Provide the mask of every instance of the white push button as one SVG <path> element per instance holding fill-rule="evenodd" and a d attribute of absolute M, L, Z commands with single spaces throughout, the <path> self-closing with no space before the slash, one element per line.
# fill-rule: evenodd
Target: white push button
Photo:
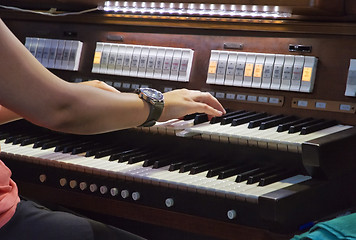
<path fill-rule="evenodd" d="M 79 187 L 82 191 L 86 190 L 87 188 L 88 187 L 86 182 L 80 182 Z"/>
<path fill-rule="evenodd" d="M 132 199 L 135 201 L 139 200 L 141 197 L 139 192 L 133 192 L 132 195 Z"/>
<path fill-rule="evenodd" d="M 77 181 L 75 180 L 71 180 L 69 183 L 70 188 L 74 189 L 75 188 L 77 187 Z"/>
<path fill-rule="evenodd" d="M 118 195 L 119 192 L 117 188 L 111 188 L 110 191 L 110 193 L 113 197 Z"/>
<path fill-rule="evenodd" d="M 42 183 L 43 183 L 47 180 L 47 176 L 45 174 L 41 174 L 39 177 L 39 181 Z"/>
<path fill-rule="evenodd" d="M 100 189 L 100 193 L 104 195 L 105 194 L 109 191 L 108 190 L 107 186 L 101 186 Z"/>
<path fill-rule="evenodd" d="M 174 206 L 174 199 L 172 198 L 167 198 L 165 201 L 165 205 L 169 208 Z"/>
<path fill-rule="evenodd" d="M 127 190 L 122 190 L 121 193 L 121 197 L 124 199 L 128 198 L 130 195 L 129 191 Z"/>
<path fill-rule="evenodd" d="M 64 187 L 65 186 L 67 185 L 67 179 L 65 178 L 61 178 L 59 181 L 60 186 Z"/>
<path fill-rule="evenodd" d="M 95 184 L 90 184 L 89 188 L 92 193 L 93 191 L 93 193 L 97 191 L 98 189 L 97 185 Z"/>
<path fill-rule="evenodd" d="M 237 215 L 236 211 L 234 210 L 229 210 L 227 213 L 228 220 L 229 219 L 231 220 L 236 219 Z"/>

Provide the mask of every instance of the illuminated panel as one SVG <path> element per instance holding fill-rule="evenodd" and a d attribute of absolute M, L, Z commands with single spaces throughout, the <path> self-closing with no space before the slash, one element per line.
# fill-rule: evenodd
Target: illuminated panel
<path fill-rule="evenodd" d="M 66 70 L 74 71 L 78 71 L 80 59 L 83 43 L 79 41 L 71 40 L 62 40 L 41 38 L 37 38 L 27 37 L 25 42 L 25 46 L 31 53 L 41 64 L 47 68 Z"/>
<path fill-rule="evenodd" d="M 211 53 L 207 77 L 206 83 L 210 84 L 232 86 L 279 90 L 301 92 L 312 92 L 314 84 L 317 62 L 318 58 L 311 56 L 287 55 L 239 52 L 212 50 Z"/>
<path fill-rule="evenodd" d="M 98 10 L 120 14 L 139 14 L 146 15 L 179 16 L 205 16 L 209 17 L 214 16 L 228 18 L 236 17 L 259 18 L 287 18 L 291 16 L 291 9 L 279 6 L 255 5 L 233 4 L 225 4 L 215 3 L 211 4 L 207 3 L 190 3 L 168 2 L 139 2 L 117 1 L 107 1 L 99 3 Z"/>
<path fill-rule="evenodd" d="M 194 51 L 190 49 L 149 46 L 125 44 L 115 44 L 111 43 L 97 42 L 93 63 L 92 72 L 94 73 L 138 77 L 167 80 L 171 81 L 188 82 L 189 80 L 191 70 Z"/>

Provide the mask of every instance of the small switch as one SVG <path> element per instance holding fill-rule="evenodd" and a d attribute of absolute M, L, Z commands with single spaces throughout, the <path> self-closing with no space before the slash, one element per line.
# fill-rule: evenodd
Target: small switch
<path fill-rule="evenodd" d="M 350 65 L 349 67 L 347 81 L 346 85 L 345 96 L 354 97 L 356 97 L 356 59 L 351 59 L 350 61 Z"/>

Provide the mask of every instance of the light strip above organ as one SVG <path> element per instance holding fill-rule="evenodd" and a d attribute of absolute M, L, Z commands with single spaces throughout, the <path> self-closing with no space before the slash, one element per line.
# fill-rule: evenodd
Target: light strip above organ
<path fill-rule="evenodd" d="M 265 18 L 286 18 L 291 17 L 291 12 L 279 6 L 255 5 L 218 4 L 196 3 L 148 2 L 139 2 L 117 1 L 106 1 L 98 6 L 98 9 L 109 12 L 113 12 L 121 14 L 131 14 L 154 15 L 164 15 L 183 16 L 228 17 Z"/>

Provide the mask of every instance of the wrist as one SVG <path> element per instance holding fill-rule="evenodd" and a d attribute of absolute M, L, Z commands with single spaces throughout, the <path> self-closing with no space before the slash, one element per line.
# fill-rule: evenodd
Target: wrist
<path fill-rule="evenodd" d="M 142 127 L 149 127 L 153 126 L 160 117 L 163 111 L 164 107 L 164 99 L 163 94 L 159 91 L 154 89 L 148 88 L 140 88 L 135 90 L 135 94 L 136 92 L 140 98 L 144 101 L 149 108 L 149 112 L 148 116 L 146 120 L 143 124 L 139 125 Z"/>

